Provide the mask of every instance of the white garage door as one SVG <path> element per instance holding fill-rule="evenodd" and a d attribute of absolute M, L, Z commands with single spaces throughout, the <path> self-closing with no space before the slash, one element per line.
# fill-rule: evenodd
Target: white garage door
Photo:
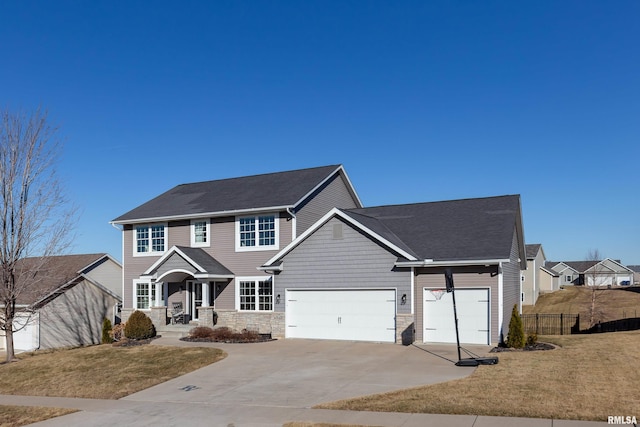
<path fill-rule="evenodd" d="M 395 342 L 395 318 L 396 296 L 395 290 L 291 290 L 286 292 L 286 338 L 300 338 L 346 340 L 388 342 Z"/>
<path fill-rule="evenodd" d="M 475 344 L 490 344 L 489 323 L 489 289 L 456 289 L 455 291 L 460 343 Z M 424 342 L 456 343 L 456 336 L 452 294 L 444 293 L 438 301 L 436 293 L 428 288 L 424 288 L 424 297 L 423 315 L 424 323 Z"/>
<path fill-rule="evenodd" d="M 38 349 L 38 323 L 37 316 L 27 317 L 29 316 L 20 316 L 18 315 L 14 321 L 14 330 L 16 330 L 13 335 L 14 345 L 14 349 L 22 351 Z"/>

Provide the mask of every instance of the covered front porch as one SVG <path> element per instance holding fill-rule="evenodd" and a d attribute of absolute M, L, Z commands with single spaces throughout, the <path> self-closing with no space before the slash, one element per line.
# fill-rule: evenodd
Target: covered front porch
<path fill-rule="evenodd" d="M 232 272 L 208 254 L 203 249 L 174 246 L 140 276 L 140 280 L 149 283 L 149 300 L 150 318 L 157 329 L 169 324 L 199 325 L 212 327 L 215 323 L 215 314 L 214 310 L 216 299 L 226 291 L 234 276 Z"/>

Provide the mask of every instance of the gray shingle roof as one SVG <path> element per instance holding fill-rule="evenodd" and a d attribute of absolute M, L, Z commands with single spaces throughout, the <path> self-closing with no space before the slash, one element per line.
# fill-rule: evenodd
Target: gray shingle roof
<path fill-rule="evenodd" d="M 209 274 L 224 276 L 226 275 L 233 276 L 234 273 L 232 272 L 222 264 L 202 249 L 200 248 L 194 248 L 182 246 L 175 246 L 182 252 L 201 267 Z"/>
<path fill-rule="evenodd" d="M 526 255 L 527 259 L 531 259 L 535 258 L 540 249 L 541 245 L 542 244 L 527 244 L 525 245 Z"/>
<path fill-rule="evenodd" d="M 26 305 L 34 303 L 50 293 L 81 275 L 82 271 L 100 259 L 108 255 L 104 253 L 96 253 L 94 254 L 84 254 L 25 258 L 19 261 L 16 266 L 18 276 L 19 286 L 24 286 L 24 290 L 19 294 L 17 303 Z M 21 285 L 27 281 L 29 285 Z"/>
<path fill-rule="evenodd" d="M 195 215 L 209 213 L 289 206 L 293 206 L 341 167 L 339 164 L 321 167 L 210 181 L 179 185 L 113 220 L 117 223 L 154 218 L 160 218 Z"/>
<path fill-rule="evenodd" d="M 640 273 L 640 265 L 628 265 L 627 268 L 628 268 L 635 272 Z"/>
<path fill-rule="evenodd" d="M 385 206 L 346 210 L 342 211 L 399 247 L 406 248 L 419 259 L 431 259 L 435 261 L 509 259 L 515 230 L 521 226 L 520 199 L 518 195 L 503 196 L 401 205 Z"/>

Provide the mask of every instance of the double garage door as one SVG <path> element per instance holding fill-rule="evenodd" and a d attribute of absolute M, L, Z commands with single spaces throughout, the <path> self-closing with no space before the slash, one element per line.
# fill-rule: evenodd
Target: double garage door
<path fill-rule="evenodd" d="M 300 338 L 365 341 L 395 342 L 396 290 L 379 290 L 286 290 L 286 329 L 285 333 L 287 338 Z"/>
<path fill-rule="evenodd" d="M 456 307 L 460 342 L 468 344 L 490 344 L 489 312 L 489 289 L 484 288 L 472 289 L 455 289 Z M 423 323 L 423 342 L 456 343 L 456 335 L 452 293 L 440 293 L 428 288 L 424 288 Z"/>

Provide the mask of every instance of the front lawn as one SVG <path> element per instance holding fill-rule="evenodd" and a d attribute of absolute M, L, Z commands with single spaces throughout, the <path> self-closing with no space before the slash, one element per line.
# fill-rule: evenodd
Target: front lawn
<path fill-rule="evenodd" d="M 340 401 L 317 406 L 318 408 L 369 411 L 456 414 L 606 421 L 608 415 L 640 415 L 640 401 L 637 397 L 637 388 L 640 383 L 640 354 L 638 350 L 640 343 L 640 331 L 603 334 L 541 337 L 542 341 L 552 342 L 562 347 L 555 350 L 545 351 L 499 353 L 499 365 L 481 366 L 470 376 L 459 380 L 416 388 Z"/>
<path fill-rule="evenodd" d="M 219 349 L 199 347 L 170 347 L 150 345 L 127 347 L 114 347 L 110 345 L 101 345 L 81 348 L 19 354 L 19 362 L 0 364 L 0 394 L 70 397 L 105 399 L 117 399 L 185 374 L 220 360 L 227 356 Z"/>
<path fill-rule="evenodd" d="M 0 427 L 14 427 L 26 425 L 75 412 L 74 410 L 55 408 L 32 407 L 0 405 Z"/>

